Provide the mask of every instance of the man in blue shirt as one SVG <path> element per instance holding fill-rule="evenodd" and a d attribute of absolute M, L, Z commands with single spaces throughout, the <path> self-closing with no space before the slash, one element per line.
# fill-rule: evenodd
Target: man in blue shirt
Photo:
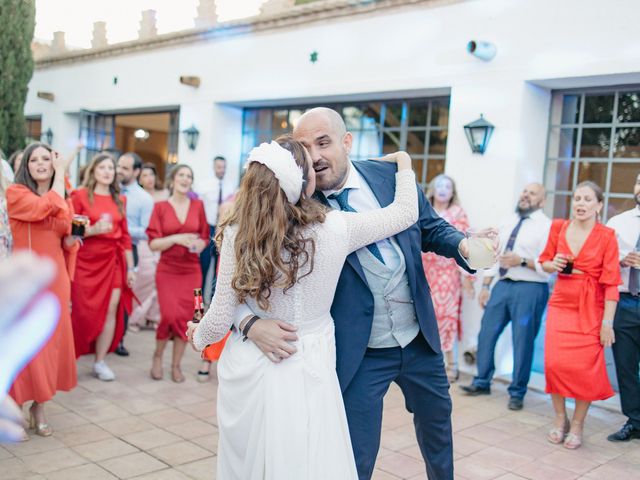
<path fill-rule="evenodd" d="M 147 239 L 146 230 L 148 226 L 154 203 L 152 196 L 141 187 L 138 183 L 138 178 L 141 171 L 142 163 L 141 157 L 137 154 L 133 152 L 128 152 L 119 157 L 117 164 L 117 175 L 121 185 L 121 193 L 127 197 L 126 212 L 128 230 L 132 240 L 134 260 L 136 267 L 138 263 L 137 245 L 139 241 Z M 123 339 L 114 352 L 121 356 L 128 356 L 128 350 L 123 346 Z M 129 317 L 125 314 L 125 334 Z"/>

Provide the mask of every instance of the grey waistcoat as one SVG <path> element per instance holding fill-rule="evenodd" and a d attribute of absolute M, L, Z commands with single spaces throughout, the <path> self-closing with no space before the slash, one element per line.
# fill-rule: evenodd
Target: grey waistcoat
<path fill-rule="evenodd" d="M 374 311 L 372 328 L 368 348 L 406 347 L 419 333 L 419 328 L 406 271 L 406 264 L 404 256 L 396 242 L 392 240 L 392 244 L 400 261 L 398 268 L 394 271 L 374 257 L 366 247 L 356 251 L 370 289 L 374 298 Z"/>

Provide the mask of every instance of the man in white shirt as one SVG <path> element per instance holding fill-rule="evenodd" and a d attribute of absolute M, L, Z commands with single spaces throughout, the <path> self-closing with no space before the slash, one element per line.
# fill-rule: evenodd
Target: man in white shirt
<path fill-rule="evenodd" d="M 479 303 L 484 309 L 478 341 L 477 362 L 478 372 L 471 385 L 460 387 L 466 394 L 472 396 L 490 394 L 490 384 L 495 371 L 494 355 L 496 343 L 507 324 L 512 322 L 514 364 L 512 382 L 508 389 L 510 397 L 508 408 L 512 410 L 521 410 L 532 366 L 535 339 L 540 328 L 542 316 L 549 296 L 548 277 L 537 260 L 545 247 L 552 221 L 541 211 L 546 193 L 542 185 L 534 183 L 526 186 L 520 196 L 516 210 L 499 229 L 500 243 L 504 248 L 498 265 L 485 273 Z M 492 291 L 491 285 L 496 275 L 500 276 Z"/>
<path fill-rule="evenodd" d="M 636 205 L 633 209 L 624 212 L 610 219 L 607 225 L 615 230 L 618 241 L 620 258 L 621 273 L 624 283 L 619 287 L 620 297 L 613 324 L 615 336 L 613 350 L 620 395 L 622 412 L 628 419 L 625 425 L 618 431 L 607 437 L 609 441 L 628 441 L 635 438 L 640 440 L 640 384 L 639 373 L 640 351 L 640 173 L 636 179 L 634 189 Z"/>
<path fill-rule="evenodd" d="M 213 238 L 218 220 L 219 207 L 228 197 L 234 193 L 234 188 L 224 179 L 226 171 L 226 159 L 219 155 L 214 158 L 213 163 L 214 177 L 206 180 L 198 185 L 196 192 L 204 203 L 205 213 L 210 229 L 210 237 Z M 217 260 L 217 252 L 213 241 L 211 241 L 209 247 L 204 249 L 200 256 L 200 260 L 202 271 L 203 283 L 202 287 L 205 300 L 208 304 L 213 292 L 213 286 L 215 283 L 215 268 Z"/>

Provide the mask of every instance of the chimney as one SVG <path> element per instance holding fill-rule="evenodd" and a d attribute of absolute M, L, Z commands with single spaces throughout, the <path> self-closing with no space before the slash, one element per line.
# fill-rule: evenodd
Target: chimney
<path fill-rule="evenodd" d="M 295 0 L 268 0 L 260 7 L 260 15 L 265 15 L 269 16 L 278 14 L 283 13 L 291 9 L 295 6 Z"/>
<path fill-rule="evenodd" d="M 56 54 L 62 53 L 66 51 L 65 36 L 65 32 L 61 31 L 57 31 L 53 33 L 53 40 L 51 46 L 51 53 Z"/>
<path fill-rule="evenodd" d="M 106 47 L 108 44 L 106 33 L 106 22 L 102 21 L 98 21 L 93 23 L 93 29 L 92 48 L 96 49 Z"/>
<path fill-rule="evenodd" d="M 156 10 L 143 10 L 142 13 L 142 19 L 140 23 L 139 38 L 140 40 L 144 40 L 152 38 L 157 36 L 156 15 Z"/>
<path fill-rule="evenodd" d="M 196 28 L 209 28 L 214 27 L 217 23 L 216 5 L 215 0 L 200 0 L 197 9 L 197 16 L 194 20 Z"/>

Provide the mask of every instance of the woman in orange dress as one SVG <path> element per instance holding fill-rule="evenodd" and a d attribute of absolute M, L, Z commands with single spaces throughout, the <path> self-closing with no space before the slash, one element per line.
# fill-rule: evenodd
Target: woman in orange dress
<path fill-rule="evenodd" d="M 539 260 L 544 270 L 550 273 L 558 272 L 558 279 L 548 305 L 545 344 L 545 362 L 546 392 L 551 394 L 556 418 L 547 438 L 552 443 L 563 443 L 568 450 L 578 448 L 582 442 L 583 425 L 591 402 L 608 398 L 614 394 L 607 375 L 604 352 L 604 347 L 610 347 L 614 341 L 613 320 L 619 295 L 618 286 L 621 282 L 617 241 L 614 231 L 598 222 L 598 217 L 603 206 L 603 196 L 601 188 L 592 182 L 582 182 L 576 188 L 573 195 L 573 220 L 557 219 L 553 221 L 546 247 Z M 565 398 L 575 398 L 575 410 L 571 423 L 566 415 Z"/>
<path fill-rule="evenodd" d="M 42 349 L 20 373 L 13 384 L 10 394 L 18 404 L 33 400 L 30 410 L 30 425 L 38 435 L 47 436 L 52 435 L 52 429 L 46 420 L 44 406 L 59 390 L 69 391 L 77 385 L 75 354 L 69 306 L 70 294 L 70 281 L 72 277 L 78 243 L 70 234 L 73 210 L 70 201 L 65 201 L 64 176 L 69 159 L 64 159 L 44 144 L 35 143 L 28 146 L 23 155 L 24 160 L 16 175 L 16 183 L 7 188 L 7 207 L 16 250 L 25 249 L 53 260 L 57 267 L 56 277 L 49 290 L 58 297 L 60 305 L 60 318 L 54 333 Z"/>
<path fill-rule="evenodd" d="M 459 374 L 454 353 L 454 346 L 460 335 L 460 315 L 463 290 L 468 297 L 474 298 L 473 277 L 466 273 L 456 264 L 455 260 L 443 257 L 430 252 L 422 254 L 422 263 L 431 291 L 441 342 L 441 347 L 445 357 L 446 372 L 450 382 L 457 381 Z M 469 229 L 469 222 L 465 211 L 460 206 L 455 183 L 451 177 L 442 174 L 435 177 L 430 184 L 427 193 L 427 198 L 438 214 L 457 229 L 464 233 Z"/>
<path fill-rule="evenodd" d="M 91 225 L 86 228 L 84 243 L 78 254 L 75 279 L 72 284 L 72 318 L 76 351 L 77 356 L 95 353 L 93 374 L 103 381 L 115 380 L 115 375 L 105 362 L 106 354 L 115 350 L 124 332 L 124 311 L 131 312 L 133 294 L 131 288 L 135 280 L 132 246 L 125 215 L 126 199 L 119 194 L 119 188 L 116 178 L 116 161 L 108 154 L 102 153 L 95 156 L 85 173 L 85 187 L 76 190 L 71 194 L 76 213 L 88 216 Z"/>

